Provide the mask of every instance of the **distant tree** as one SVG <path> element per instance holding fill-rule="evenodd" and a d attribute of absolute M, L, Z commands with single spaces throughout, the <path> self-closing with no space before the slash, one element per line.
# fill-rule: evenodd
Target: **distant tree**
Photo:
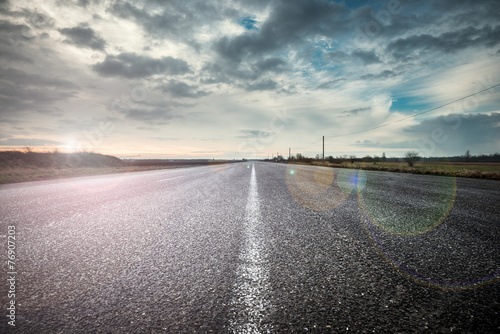
<path fill-rule="evenodd" d="M 382 162 L 386 162 L 387 159 L 386 156 L 385 152 L 382 153 L 382 159 L 381 157 L 382 161 Z"/>
<path fill-rule="evenodd" d="M 349 158 L 352 165 L 356 159 L 356 156 L 354 155 L 350 155 Z"/>
<path fill-rule="evenodd" d="M 304 159 L 304 157 L 301 153 L 297 153 L 296 155 L 296 159 L 299 161 L 300 161 Z"/>
<path fill-rule="evenodd" d="M 471 158 L 471 155 L 469 150 L 467 150 L 465 154 L 465 156 L 466 162 L 470 162 Z"/>
<path fill-rule="evenodd" d="M 407 162 L 409 167 L 413 167 L 416 162 L 420 160 L 420 156 L 419 156 L 418 152 L 414 151 L 409 151 L 405 154 L 404 159 L 404 161 Z"/>
<path fill-rule="evenodd" d="M 29 146 L 25 146 L 24 148 L 24 152 L 26 153 L 30 153 L 33 152 L 33 147 Z"/>
<path fill-rule="evenodd" d="M 376 163 L 380 161 L 380 157 L 378 155 L 374 155 L 373 160 L 374 164 L 378 164 Z"/>
<path fill-rule="evenodd" d="M 321 158 L 320 154 L 317 154 L 316 156 L 316 160 L 320 160 Z"/>
<path fill-rule="evenodd" d="M 328 159 L 329 162 L 332 163 L 334 162 L 334 157 L 333 156 L 329 156 Z"/>
<path fill-rule="evenodd" d="M 366 155 L 363 159 L 364 162 L 372 162 L 373 158 L 369 155 Z"/>

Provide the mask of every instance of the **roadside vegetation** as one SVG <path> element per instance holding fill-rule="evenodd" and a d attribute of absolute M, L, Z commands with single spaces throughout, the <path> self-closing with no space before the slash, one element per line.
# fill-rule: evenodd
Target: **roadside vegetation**
<path fill-rule="evenodd" d="M 0 151 L 0 184 L 29 181 L 63 178 L 72 177 L 141 171 L 187 167 L 206 165 L 218 165 L 237 161 L 207 160 L 193 160 L 141 159 L 136 159 L 123 160 L 113 156 L 90 152 L 63 153 L 55 149 L 50 151 L 40 152 L 34 151 L 31 147 L 27 147 L 23 150 Z"/>
<path fill-rule="evenodd" d="M 126 163 L 114 156 L 104 155 L 92 152 L 64 153 L 55 150 L 43 152 L 37 152 L 28 147 L 21 151 L 0 151 L 0 183 L 6 183 L 37 180 L 51 179 L 55 178 L 118 172 L 127 168 Z"/>
<path fill-rule="evenodd" d="M 286 162 L 302 164 L 341 168 L 347 168 L 371 170 L 408 173 L 462 177 L 477 178 L 500 180 L 500 154 L 498 154 L 472 156 L 468 150 L 464 156 L 446 157 L 438 157 L 424 158 L 419 156 L 417 152 L 411 151 L 406 153 L 404 157 L 394 157 L 388 158 L 383 152 L 381 156 L 376 155 L 372 156 L 356 157 L 355 155 L 329 156 L 323 160 L 319 154 L 314 158 L 307 157 L 299 153 L 293 156 L 288 160 L 284 159 L 280 156 L 270 161 L 281 162 Z"/>

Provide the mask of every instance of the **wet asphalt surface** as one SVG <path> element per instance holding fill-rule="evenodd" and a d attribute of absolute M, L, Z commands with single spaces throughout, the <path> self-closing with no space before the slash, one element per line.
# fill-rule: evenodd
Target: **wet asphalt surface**
<path fill-rule="evenodd" d="M 2 284 L 0 295 L 2 313 L 0 332 L 39 333 L 228 333 L 249 331 L 267 333 L 493 333 L 500 332 L 500 182 L 492 181 L 377 172 L 361 172 L 258 162 L 65 179 L 4 185 L 0 186 L 0 222 L 2 277 L 7 277 L 7 226 L 16 226 L 16 329 L 7 324 L 8 284 Z M 256 183 L 250 190 L 253 167 Z"/>

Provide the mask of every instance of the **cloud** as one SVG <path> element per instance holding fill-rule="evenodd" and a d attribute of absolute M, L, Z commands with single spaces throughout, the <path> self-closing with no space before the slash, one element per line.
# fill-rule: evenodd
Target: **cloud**
<path fill-rule="evenodd" d="M 183 97 L 196 98 L 205 96 L 209 95 L 209 92 L 201 90 L 196 90 L 197 86 L 189 85 L 183 82 L 172 80 L 171 79 L 168 83 L 161 86 L 162 91 L 170 93 L 173 97 Z"/>
<path fill-rule="evenodd" d="M 203 77 L 201 82 L 206 84 L 221 83 L 235 84 L 240 83 L 236 86 L 243 87 L 247 87 L 251 90 L 262 90 L 260 89 L 251 89 L 253 88 L 257 88 L 259 84 L 254 82 L 267 73 L 278 74 L 289 72 L 290 70 L 289 64 L 281 58 L 277 57 L 266 57 L 250 63 L 241 64 L 235 65 L 228 62 L 216 62 L 205 64 L 201 72 Z"/>
<path fill-rule="evenodd" d="M 65 41 L 66 43 L 75 45 L 79 47 L 86 47 L 95 50 L 103 51 L 106 44 L 105 40 L 98 36 L 93 29 L 85 26 L 78 26 L 76 27 L 59 29 L 60 33 L 68 37 Z"/>
<path fill-rule="evenodd" d="M 63 142 L 59 141 L 51 140 L 47 139 L 27 138 L 8 138 L 6 139 L 0 139 L 0 147 L 5 146 L 55 146 L 64 144 Z"/>
<path fill-rule="evenodd" d="M 0 98 L 1 112 L 3 117 L 7 114 L 17 116 L 22 112 L 28 111 L 48 114 L 52 114 L 60 110 L 54 105 L 59 101 L 67 101 L 76 96 L 76 90 L 79 87 L 72 82 L 64 79 L 34 74 L 29 74 L 20 70 L 10 68 L 8 69 L 0 69 L 0 85 L 1 83 Z"/>
<path fill-rule="evenodd" d="M 277 88 L 278 84 L 274 81 L 271 79 L 266 79 L 257 82 L 251 83 L 248 84 L 243 86 L 247 91 L 257 91 L 274 90 Z"/>
<path fill-rule="evenodd" d="M 345 116 L 358 115 L 358 114 L 366 111 L 370 111 L 372 109 L 370 108 L 357 108 L 355 109 L 347 110 L 342 112 L 343 115 Z"/>
<path fill-rule="evenodd" d="M 188 108 L 192 108 L 195 104 L 182 103 L 177 101 L 167 100 L 160 100 L 156 101 L 145 101 L 130 103 L 131 104 L 124 103 L 112 104 L 108 106 L 108 110 L 111 110 L 120 114 L 127 120 L 144 122 L 150 125 L 154 125 L 167 124 L 171 120 L 184 118 L 186 114 L 179 113 L 181 109 Z"/>
<path fill-rule="evenodd" d="M 260 75 L 261 74 L 267 72 L 281 73 L 282 72 L 286 71 L 286 70 L 287 63 L 283 59 L 275 57 L 270 57 L 258 61 L 253 65 L 254 69 L 258 70 Z"/>
<path fill-rule="evenodd" d="M 9 83 L 24 87 L 28 86 L 53 87 L 68 89 L 77 89 L 79 86 L 72 82 L 68 80 L 57 77 L 55 78 L 47 76 L 43 76 L 38 74 L 29 74 L 23 71 L 11 68 L 5 69 L 0 69 L 0 80 L 4 79 L 5 81 L 7 78 Z"/>
<path fill-rule="evenodd" d="M 26 50 L 24 49 L 24 45 L 31 42 L 33 38 L 30 32 L 31 28 L 27 25 L 23 24 L 17 24 L 2 20 L 0 22 L 0 43 L 2 46 L 0 49 L 0 59 L 4 59 L 8 61 L 31 63 L 33 62 L 32 58 L 26 55 Z"/>
<path fill-rule="evenodd" d="M 373 50 L 368 51 L 360 50 L 356 50 L 350 55 L 352 56 L 359 59 L 366 65 L 381 63 L 381 59 L 377 56 Z"/>
<path fill-rule="evenodd" d="M 318 35 L 329 35 L 340 32 L 346 28 L 341 25 L 343 15 L 348 11 L 346 7 L 338 3 L 315 0 L 301 0 L 292 2 L 288 1 L 278 1 L 259 31 L 252 30 L 235 37 L 224 36 L 214 43 L 214 50 L 225 59 L 238 63 L 247 57 L 260 57 L 268 53 L 288 46 L 292 47 L 304 43 L 306 39 Z"/>
<path fill-rule="evenodd" d="M 500 26 L 493 27 L 487 26 L 480 28 L 476 28 L 471 26 L 460 30 L 447 32 L 436 36 L 428 34 L 414 35 L 404 38 L 398 39 L 389 43 L 386 49 L 387 52 L 391 53 L 394 58 L 400 60 L 414 59 L 422 55 L 422 53 L 434 51 L 434 52 L 453 53 L 471 47 L 487 47 L 489 48 L 500 45 Z"/>
<path fill-rule="evenodd" d="M 337 78 L 339 79 L 330 80 L 321 84 L 317 86 L 317 89 L 330 89 L 340 84 L 347 80 L 344 78 Z"/>
<path fill-rule="evenodd" d="M 97 0 L 77 0 L 77 5 L 84 8 L 87 8 L 91 3 L 96 4 L 100 2 Z"/>
<path fill-rule="evenodd" d="M 106 56 L 105 60 L 92 66 L 92 69 L 100 75 L 106 77 L 143 78 L 158 74 L 168 75 L 172 76 L 185 74 L 191 72 L 188 63 L 183 60 L 174 58 L 169 56 L 157 59 L 132 53 L 122 53 L 117 56 Z"/>
<path fill-rule="evenodd" d="M 60 111 L 60 108 L 55 105 L 56 102 L 63 101 L 67 101 L 76 96 L 75 92 L 62 90 L 63 89 L 38 88 L 20 87 L 8 84 L 2 87 L 0 98 L 1 111 L 3 116 L 7 114 L 14 116 L 19 116 L 19 113 L 27 111 L 32 112 L 36 112 L 46 114 L 54 114 Z"/>
<path fill-rule="evenodd" d="M 197 45 L 197 43 L 193 43 L 193 39 L 197 32 L 197 28 L 219 21 L 227 20 L 230 17 L 237 17 L 238 13 L 233 7 L 232 3 L 216 2 L 211 2 L 202 0 L 196 1 L 191 1 L 188 7 L 183 0 L 166 1 L 147 1 L 139 5 L 123 1 L 115 2 L 107 8 L 107 12 L 118 17 L 135 21 L 139 25 L 150 35 L 159 38 L 167 38 L 191 45 Z"/>
<path fill-rule="evenodd" d="M 177 118 L 181 117 L 168 106 L 166 106 L 162 108 L 128 108 L 123 111 L 123 114 L 129 119 L 139 121 L 148 122 L 154 124 L 164 124 L 168 121 Z"/>
<path fill-rule="evenodd" d="M 364 80 L 370 80 L 387 79 L 396 76 L 396 75 L 397 74 L 390 70 L 385 70 L 377 74 L 370 74 L 362 75 L 360 78 Z"/>
<path fill-rule="evenodd" d="M 239 138 L 266 138 L 274 136 L 274 134 L 275 133 L 266 131 L 258 130 L 240 130 L 241 136 L 240 134 Z"/>
<path fill-rule="evenodd" d="M 492 151 L 496 152 L 500 151 L 498 136 L 500 129 L 500 113 L 493 113 L 491 114 L 451 114 L 446 116 L 442 116 L 425 120 L 418 124 L 405 129 L 406 133 L 414 137 L 427 139 L 437 147 L 441 152 L 452 152 L 452 154 L 461 154 L 468 149 L 478 152 Z"/>

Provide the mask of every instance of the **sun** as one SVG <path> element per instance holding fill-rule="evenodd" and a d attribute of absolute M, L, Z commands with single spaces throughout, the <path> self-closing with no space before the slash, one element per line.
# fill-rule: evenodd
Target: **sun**
<path fill-rule="evenodd" d="M 68 140 L 70 141 L 67 141 L 64 147 L 64 150 L 69 153 L 72 153 L 76 151 L 76 141 L 72 140 Z"/>

